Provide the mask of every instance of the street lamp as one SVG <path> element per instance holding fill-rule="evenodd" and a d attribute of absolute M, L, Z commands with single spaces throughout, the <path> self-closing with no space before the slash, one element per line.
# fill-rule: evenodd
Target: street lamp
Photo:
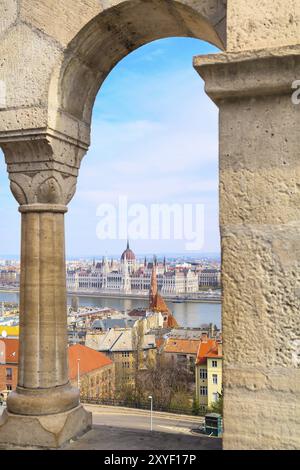
<path fill-rule="evenodd" d="M 77 369 L 77 386 L 80 394 L 80 358 L 78 358 Z"/>
<path fill-rule="evenodd" d="M 150 430 L 153 431 L 153 397 L 151 396 L 147 397 L 150 399 Z"/>

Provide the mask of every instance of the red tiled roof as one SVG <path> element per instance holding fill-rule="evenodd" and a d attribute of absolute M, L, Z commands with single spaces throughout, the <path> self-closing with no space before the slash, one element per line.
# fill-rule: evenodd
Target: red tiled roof
<path fill-rule="evenodd" d="M 13 363 L 17 364 L 19 359 L 19 339 L 15 338 L 1 338 L 0 341 L 0 353 L 5 351 L 5 362 L 8 363 Z M 0 356 L 0 360 L 2 359 Z"/>
<path fill-rule="evenodd" d="M 209 339 L 206 341 L 201 341 L 198 350 L 197 355 L 196 364 L 205 364 L 208 357 L 219 358 L 223 357 L 222 356 L 219 352 L 218 345 L 217 341 L 213 339 Z"/>
<path fill-rule="evenodd" d="M 94 370 L 110 365 L 113 363 L 105 354 L 94 350 L 85 346 L 77 344 L 78 345 L 73 345 L 68 348 L 69 362 L 69 376 L 70 380 L 76 379 L 78 372 L 78 359 L 80 359 L 79 367 L 80 371 L 80 375 L 83 375 Z"/>
<path fill-rule="evenodd" d="M 169 353 L 174 353 L 195 354 L 196 356 L 199 346 L 200 340 L 182 339 L 172 338 L 168 338 L 168 340 L 167 340 L 164 348 L 164 352 Z"/>
<path fill-rule="evenodd" d="M 160 347 L 163 346 L 165 340 L 163 339 L 165 338 L 156 338 L 156 341 L 155 339 L 157 349 L 158 349 L 162 348 Z"/>
<path fill-rule="evenodd" d="M 80 360 L 80 375 L 84 375 L 84 374 L 108 365 L 114 363 L 104 354 L 82 345 L 73 345 L 68 348 L 69 362 L 69 377 L 71 380 L 77 377 L 78 367 L 78 357 Z M 19 358 L 19 339 L 5 338 L 0 338 L 0 353 L 5 350 L 5 362 L 18 364 Z M 0 361 L 1 363 L 1 356 Z"/>
<path fill-rule="evenodd" d="M 179 326 L 177 321 L 174 316 L 170 313 L 168 315 L 167 321 L 167 325 L 165 325 L 169 328 L 177 328 Z"/>

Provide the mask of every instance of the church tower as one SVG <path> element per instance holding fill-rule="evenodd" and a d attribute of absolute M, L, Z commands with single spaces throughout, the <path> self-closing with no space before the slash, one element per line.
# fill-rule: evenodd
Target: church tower
<path fill-rule="evenodd" d="M 172 314 L 166 303 L 160 294 L 158 293 L 157 274 L 156 270 L 157 266 L 157 260 L 154 256 L 152 271 L 150 287 L 149 296 L 149 310 L 153 312 L 159 312 L 163 315 L 164 319 L 164 328 L 175 328 L 179 326 L 176 320 Z"/>

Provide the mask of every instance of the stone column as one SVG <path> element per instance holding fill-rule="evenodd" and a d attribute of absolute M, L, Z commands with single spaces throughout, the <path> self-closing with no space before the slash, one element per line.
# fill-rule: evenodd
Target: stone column
<path fill-rule="evenodd" d="M 79 402 L 79 391 L 70 385 L 68 375 L 66 278 L 64 227 L 64 215 L 67 210 L 66 205 L 74 194 L 76 182 L 76 167 L 71 171 L 60 164 L 47 162 L 47 169 L 34 161 L 25 163 L 14 160 L 19 154 L 26 158 L 30 146 L 31 157 L 36 155 L 36 144 L 28 143 L 3 145 L 11 181 L 11 188 L 20 205 L 22 221 L 21 252 L 20 311 L 20 341 L 18 382 L 17 389 L 8 396 L 7 409 L 0 421 L 0 442 L 13 443 L 20 446 L 33 445 L 40 447 L 57 447 L 69 439 L 88 429 L 91 425 L 91 415 L 85 411 Z M 52 166 L 60 167 L 60 171 L 48 168 Z"/>
<path fill-rule="evenodd" d="M 73 408 L 79 404 L 78 390 L 70 387 L 68 380 L 67 347 L 67 316 L 66 293 L 66 278 L 64 248 L 64 214 L 67 210 L 65 206 L 41 204 L 19 206 L 22 217 L 21 274 L 20 293 L 20 347 L 18 377 L 18 386 L 16 392 L 11 393 L 8 398 L 8 412 L 28 415 L 58 413 Z"/>
<path fill-rule="evenodd" d="M 299 156 L 300 106 L 292 102 L 292 83 L 300 77 L 300 47 L 229 54 L 221 54 L 195 58 L 195 67 L 205 81 L 207 93 L 220 108 L 220 221 L 222 245 L 222 262 L 224 361 L 223 373 L 224 393 L 224 434 L 223 445 L 225 449 L 298 449 L 300 445 L 300 214 L 300 160 Z"/>

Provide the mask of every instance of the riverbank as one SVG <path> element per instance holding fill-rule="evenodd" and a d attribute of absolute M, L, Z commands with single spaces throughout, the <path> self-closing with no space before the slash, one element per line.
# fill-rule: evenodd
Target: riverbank
<path fill-rule="evenodd" d="M 175 302 L 167 300 L 168 305 L 180 326 L 185 327 L 197 328 L 204 324 L 214 323 L 219 328 L 221 328 L 221 302 L 189 301 Z M 105 298 L 100 295 L 79 295 L 76 293 L 80 307 L 108 308 L 118 310 L 123 312 L 127 312 L 134 309 L 146 309 L 149 304 L 148 296 L 144 296 L 139 299 L 127 298 L 118 298 L 109 296 Z M 3 302 L 19 304 L 19 293 L 17 288 L 13 289 L 3 289 L 0 292 L 0 303 Z M 68 294 L 68 305 L 71 306 L 73 294 Z"/>
<path fill-rule="evenodd" d="M 104 292 L 96 290 L 95 291 L 89 290 L 91 291 L 68 291 L 67 294 L 69 296 L 86 297 L 90 297 L 108 299 L 117 299 L 124 300 L 128 299 L 133 300 L 141 300 L 148 301 L 148 293 L 143 294 L 141 293 L 132 293 L 110 292 Z M 163 295 L 164 299 L 170 302 L 175 303 L 183 303 L 187 302 L 192 303 L 215 303 L 220 304 L 221 300 L 220 296 L 207 295 L 206 297 L 204 292 L 203 296 L 199 297 L 182 295 L 171 295 L 165 294 Z M 0 288 L 0 292 L 9 293 L 14 293 L 19 294 L 19 289 L 15 288 Z"/>

